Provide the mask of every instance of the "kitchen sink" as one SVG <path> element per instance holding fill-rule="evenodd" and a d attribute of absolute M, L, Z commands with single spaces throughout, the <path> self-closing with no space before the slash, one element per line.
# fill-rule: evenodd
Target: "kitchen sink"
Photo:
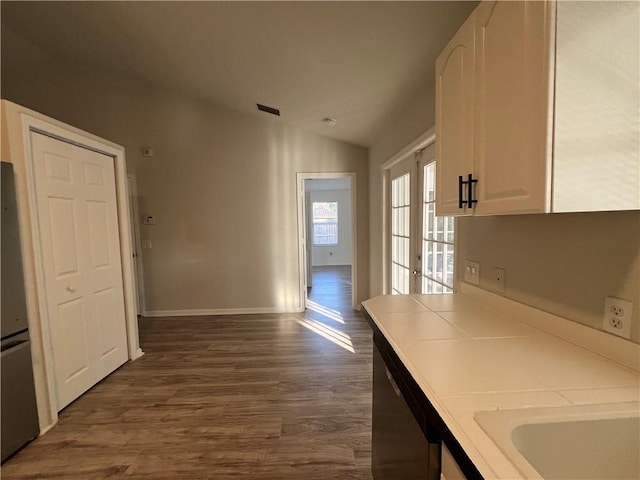
<path fill-rule="evenodd" d="M 616 479 L 635 480 L 640 479 L 640 402 L 629 402 L 617 404 L 569 406 L 565 407 L 535 408 L 475 412 L 476 421 L 498 446 L 525 478 L 534 479 L 549 479 L 612 480 Z"/>

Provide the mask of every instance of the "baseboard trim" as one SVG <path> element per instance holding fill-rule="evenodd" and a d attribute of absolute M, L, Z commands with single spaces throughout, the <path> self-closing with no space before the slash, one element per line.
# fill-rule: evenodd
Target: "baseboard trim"
<path fill-rule="evenodd" d="M 38 435 L 38 437 L 42 436 L 48 432 L 57 424 L 57 419 L 56 421 L 42 428 L 41 429 Z"/>
<path fill-rule="evenodd" d="M 129 359 L 130 361 L 134 361 L 143 356 L 144 355 L 144 351 L 140 348 L 138 348 Z"/>
<path fill-rule="evenodd" d="M 274 307 L 255 307 L 257 308 L 215 309 L 195 309 L 173 310 L 154 310 L 142 312 L 144 317 L 177 317 L 200 316 L 238 315 L 257 314 L 270 314 L 293 313 L 297 313 L 302 310 L 295 310 L 283 311 Z"/>

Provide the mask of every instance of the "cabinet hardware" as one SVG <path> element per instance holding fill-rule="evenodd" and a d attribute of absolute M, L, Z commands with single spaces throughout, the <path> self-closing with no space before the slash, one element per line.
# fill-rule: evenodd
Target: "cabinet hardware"
<path fill-rule="evenodd" d="M 394 391 L 398 397 L 401 397 L 401 392 L 397 384 L 388 368 L 385 368 L 387 377 Z"/>
<path fill-rule="evenodd" d="M 469 207 L 473 207 L 473 204 L 477 203 L 477 199 L 473 199 L 473 184 L 478 182 L 478 180 L 477 179 L 473 179 L 472 174 L 470 174 L 469 173 L 467 182 L 465 182 L 467 185 L 468 192 L 467 199 L 467 204 Z"/>
<path fill-rule="evenodd" d="M 463 176 L 458 176 L 458 206 L 461 210 L 465 204 L 469 207 L 473 207 L 473 204 L 477 203 L 477 200 L 473 198 L 473 184 L 478 182 L 478 180 L 473 178 L 471 173 L 467 175 L 467 180 L 463 180 Z M 467 199 L 465 200 L 463 199 L 464 189 L 465 184 L 467 188 Z"/>

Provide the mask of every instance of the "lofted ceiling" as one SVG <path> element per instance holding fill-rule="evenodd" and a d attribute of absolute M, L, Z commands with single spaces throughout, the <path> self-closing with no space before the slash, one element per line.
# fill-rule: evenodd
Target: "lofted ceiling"
<path fill-rule="evenodd" d="M 246 113 L 269 116 L 255 108 L 258 102 L 281 110 L 279 121 L 353 144 L 370 146 L 382 125 L 397 109 L 406 105 L 419 89 L 433 82 L 435 57 L 478 2 L 457 1 L 389 2 L 157 2 L 135 1 L 80 2 L 72 1 L 44 2 L 10 2 L 2 1 L 2 25 L 48 51 L 75 61 L 142 79 Z M 332 128 L 321 121 L 326 117 L 333 117 L 338 124 Z"/>

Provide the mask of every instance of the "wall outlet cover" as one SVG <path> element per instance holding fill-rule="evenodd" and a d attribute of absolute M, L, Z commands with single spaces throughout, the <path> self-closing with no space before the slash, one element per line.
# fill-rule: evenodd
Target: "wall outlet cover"
<path fill-rule="evenodd" d="M 603 329 L 608 332 L 630 340 L 631 334 L 631 318 L 633 306 L 633 303 L 630 301 L 613 297 L 606 297 L 605 301 L 603 321 Z"/>
<path fill-rule="evenodd" d="M 480 264 L 477 262 L 469 261 L 465 261 L 464 280 L 468 283 L 476 285 L 480 285 Z"/>
<path fill-rule="evenodd" d="M 494 287 L 496 292 L 504 294 L 505 290 L 506 274 L 505 269 L 498 267 L 494 267 L 493 273 L 493 277 Z"/>

